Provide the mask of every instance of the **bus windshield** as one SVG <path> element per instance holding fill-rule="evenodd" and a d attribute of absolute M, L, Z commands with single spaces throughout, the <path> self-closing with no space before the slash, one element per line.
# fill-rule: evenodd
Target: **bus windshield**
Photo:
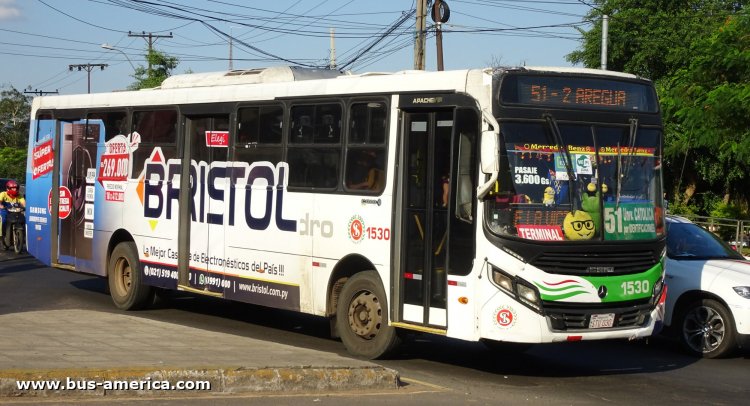
<path fill-rule="evenodd" d="M 663 233 L 660 130 L 639 127 L 637 119 L 631 120 L 630 125 L 559 123 L 549 115 L 544 122 L 504 122 L 501 127 L 500 157 L 501 161 L 500 178 L 487 206 L 488 229 L 499 235 L 540 241 L 593 240 L 635 240 L 654 239 Z"/>

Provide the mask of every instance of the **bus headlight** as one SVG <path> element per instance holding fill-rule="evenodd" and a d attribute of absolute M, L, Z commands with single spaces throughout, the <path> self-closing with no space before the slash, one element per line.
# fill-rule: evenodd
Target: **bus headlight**
<path fill-rule="evenodd" d="M 501 288 L 505 290 L 509 293 L 513 294 L 513 287 L 512 278 L 508 275 L 496 268 L 492 266 L 492 278 L 495 283 Z"/>
<path fill-rule="evenodd" d="M 541 311 L 540 300 L 536 290 L 530 287 L 520 283 L 517 283 L 516 287 L 519 299 L 524 303 L 531 307 L 537 311 Z"/>
<path fill-rule="evenodd" d="M 491 273 L 491 277 L 494 284 L 507 294 L 522 304 L 537 312 L 542 313 L 541 299 L 537 290 L 527 282 L 521 278 L 512 276 L 499 269 L 494 266 L 490 265 Z"/>

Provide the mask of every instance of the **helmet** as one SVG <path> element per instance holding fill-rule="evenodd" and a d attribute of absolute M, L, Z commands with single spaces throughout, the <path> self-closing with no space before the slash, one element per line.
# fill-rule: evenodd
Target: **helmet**
<path fill-rule="evenodd" d="M 9 180 L 6 184 L 7 194 L 12 198 L 16 198 L 18 195 L 18 186 L 17 182 L 13 180 Z"/>

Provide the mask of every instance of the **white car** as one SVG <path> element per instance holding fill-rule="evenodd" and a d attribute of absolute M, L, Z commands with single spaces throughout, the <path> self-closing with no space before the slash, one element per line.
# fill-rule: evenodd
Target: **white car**
<path fill-rule="evenodd" d="M 728 355 L 736 349 L 750 345 L 750 262 L 712 233 L 684 218 L 667 215 L 667 240 L 666 281 L 668 288 L 664 320 L 665 326 L 678 336 L 686 350 L 695 355 L 707 358 L 714 358 Z"/>

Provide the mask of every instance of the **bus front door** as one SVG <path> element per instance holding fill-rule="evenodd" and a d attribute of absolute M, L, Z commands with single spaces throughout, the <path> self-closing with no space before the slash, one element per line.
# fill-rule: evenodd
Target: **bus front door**
<path fill-rule="evenodd" d="M 188 210 L 181 211 L 180 230 L 180 249 L 184 251 L 183 247 L 188 247 L 186 256 L 181 256 L 179 267 L 180 274 L 179 283 L 182 289 L 195 290 L 214 296 L 222 296 L 225 288 L 224 267 L 224 226 L 228 210 L 225 194 L 230 186 L 226 176 L 226 162 L 228 158 L 229 114 L 216 114 L 214 115 L 188 116 L 186 120 L 186 137 L 183 168 L 189 168 L 188 184 L 184 183 L 181 189 L 181 201 L 188 201 Z"/>
<path fill-rule="evenodd" d="M 453 110 L 404 113 L 404 147 L 401 166 L 404 170 L 401 227 L 401 246 L 399 288 L 402 304 L 401 321 L 418 324 L 431 328 L 444 329 L 446 325 L 446 292 L 447 284 L 446 269 L 447 249 L 450 237 L 448 230 L 448 211 L 450 195 L 451 142 L 453 130 Z"/>

